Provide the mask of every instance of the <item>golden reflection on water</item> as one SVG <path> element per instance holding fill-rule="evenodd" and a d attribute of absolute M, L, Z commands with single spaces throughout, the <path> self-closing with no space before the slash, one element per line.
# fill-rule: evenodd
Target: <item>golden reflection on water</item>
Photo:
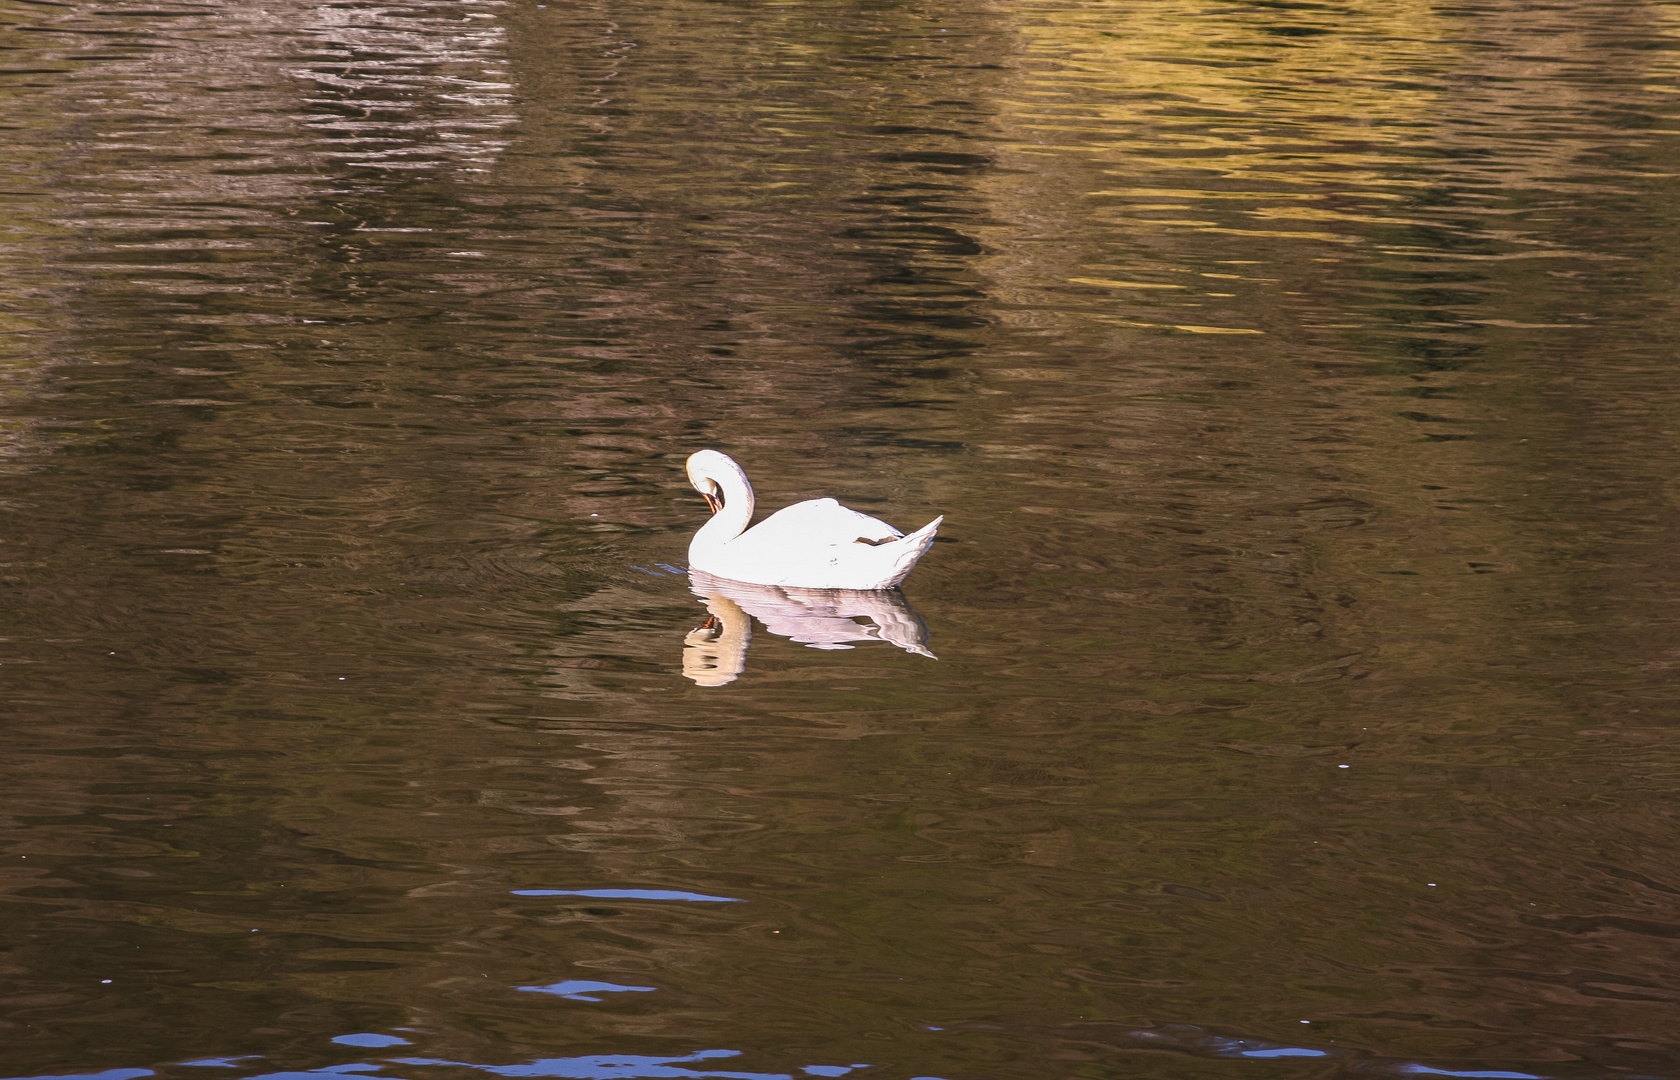
<path fill-rule="evenodd" d="M 1671 50 L 1612 51 L 1627 34 L 1672 34 L 1673 11 L 1665 6 L 1593 4 L 1539 11 L 1494 5 L 1447 8 L 1422 3 L 1213 7 L 1167 3 L 1047 7 L 1019 27 L 1024 57 L 999 116 L 1011 160 L 985 184 L 994 203 L 1027 210 L 1034 222 L 1028 246 L 995 239 L 1001 254 L 984 265 L 1036 326 L 1052 314 L 1161 329 L 1284 332 L 1278 317 L 1324 321 L 1327 329 L 1378 328 L 1382 321 L 1314 318 L 1312 297 L 1348 290 L 1347 259 L 1379 255 L 1424 262 L 1414 272 L 1441 272 L 1440 260 L 1619 260 L 1550 225 L 1581 199 L 1614 194 L 1629 179 L 1620 163 L 1643 152 L 1659 153 L 1677 130 L 1672 101 L 1658 93 L 1678 72 Z M 1290 269 L 1231 297 L 1198 281 L 1215 246 L 1241 239 L 1226 264 Z M 1123 254 L 1120 264 L 1152 274 L 1117 282 L 1081 272 Z M 1130 290 L 1195 289 L 1195 295 L 1148 298 Z M 1230 319 L 1172 317 L 1184 309 L 1230 312 Z"/>

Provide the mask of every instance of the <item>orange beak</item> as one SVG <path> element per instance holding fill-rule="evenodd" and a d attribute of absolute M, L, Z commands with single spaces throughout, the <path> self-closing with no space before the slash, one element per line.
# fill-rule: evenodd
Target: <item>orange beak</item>
<path fill-rule="evenodd" d="M 717 514 L 722 509 L 723 503 L 720 497 L 713 494 L 702 492 L 702 495 L 711 511 L 713 515 Z"/>

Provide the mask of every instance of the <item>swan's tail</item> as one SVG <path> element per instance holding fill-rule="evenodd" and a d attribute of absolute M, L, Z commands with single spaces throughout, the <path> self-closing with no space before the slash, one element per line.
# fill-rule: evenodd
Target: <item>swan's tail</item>
<path fill-rule="evenodd" d="M 898 585 L 911 571 L 917 562 L 926 552 L 933 542 L 938 529 L 943 520 L 941 515 L 920 529 L 893 542 L 890 546 L 894 552 L 891 574 L 880 587 L 888 588 Z"/>

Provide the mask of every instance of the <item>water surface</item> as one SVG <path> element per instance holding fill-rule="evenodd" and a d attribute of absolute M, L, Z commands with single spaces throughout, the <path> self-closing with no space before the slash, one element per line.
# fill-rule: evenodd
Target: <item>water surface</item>
<path fill-rule="evenodd" d="M 886 4 L 693 2 L 9 3 L 0 22 L 0 421 L 5 579 L 0 1068 L 11 1077 L 989 1077 L 1670 1076 L 1680 1073 L 1675 674 L 1680 662 L 1680 393 L 1675 355 L 1680 259 L 1680 19 L 1662 2 Z M 749 637 L 730 680 L 695 679 L 689 635 L 714 613 L 683 571 L 687 540 L 706 513 L 681 466 L 702 445 L 741 459 L 767 508 L 827 494 L 907 529 L 945 513 L 943 535 L 894 602 L 803 637 L 736 598 Z"/>

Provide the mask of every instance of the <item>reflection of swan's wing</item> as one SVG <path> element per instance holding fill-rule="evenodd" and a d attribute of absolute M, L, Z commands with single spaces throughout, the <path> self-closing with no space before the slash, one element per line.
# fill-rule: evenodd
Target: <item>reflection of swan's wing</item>
<path fill-rule="evenodd" d="M 760 620 L 770 632 L 819 649 L 846 649 L 852 641 L 885 640 L 913 654 L 934 657 L 926 647 L 929 631 L 897 590 L 878 591 L 788 588 L 753 584 L 718 578 L 696 571 L 690 574 L 695 593 L 712 598 L 726 598 L 746 613 Z M 852 621 L 859 616 L 871 619 L 872 626 Z"/>
<path fill-rule="evenodd" d="M 834 601 L 835 590 L 788 589 L 776 586 L 764 586 L 713 578 L 704 584 L 708 592 L 727 597 L 760 622 L 772 633 L 816 648 L 832 650 L 852 648 L 846 642 L 875 639 L 875 628 L 861 625 L 839 614 Z"/>
<path fill-rule="evenodd" d="M 749 530 L 747 535 L 770 545 L 786 543 L 793 545 L 796 550 L 818 544 L 852 544 L 860 538 L 869 541 L 891 540 L 903 535 L 900 531 L 883 521 L 850 509 L 830 497 L 797 503 L 776 512 Z"/>
<path fill-rule="evenodd" d="M 925 623 L 898 591 L 844 591 L 838 613 L 847 616 L 866 616 L 879 628 L 879 637 L 913 654 L 937 659 L 928 648 L 929 630 Z"/>
<path fill-rule="evenodd" d="M 835 616 L 828 617 L 790 613 L 762 614 L 754 612 L 770 632 L 814 648 L 829 650 L 849 649 L 853 646 L 844 642 L 872 640 L 877 637 L 875 628 L 864 626 L 852 620 Z"/>

